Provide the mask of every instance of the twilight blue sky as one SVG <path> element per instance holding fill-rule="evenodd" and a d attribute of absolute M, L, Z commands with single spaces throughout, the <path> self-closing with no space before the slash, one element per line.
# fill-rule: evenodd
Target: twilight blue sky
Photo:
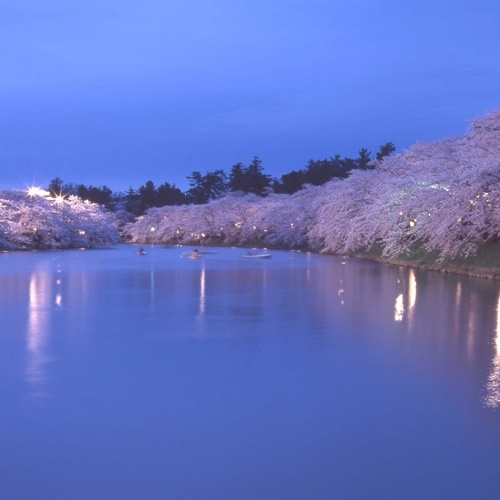
<path fill-rule="evenodd" d="M 398 0 L 185 0 L 177 3 L 166 0 L 90 0 L 75 3 L 64 0 L 0 0 L 0 188 L 22 188 L 33 183 L 45 186 L 57 175 L 67 182 L 108 186 L 116 191 L 136 187 L 151 179 L 157 184 L 167 181 L 187 189 L 186 177 L 194 170 L 230 169 L 237 162 L 249 163 L 255 154 L 261 157 L 266 172 L 276 176 L 304 166 L 309 161 L 335 155 L 354 156 L 362 146 L 376 152 L 379 145 L 392 140 L 400 152 L 414 143 L 463 133 L 470 119 L 500 106 L 500 2 L 492 0 L 421 0 L 415 3 Z"/>

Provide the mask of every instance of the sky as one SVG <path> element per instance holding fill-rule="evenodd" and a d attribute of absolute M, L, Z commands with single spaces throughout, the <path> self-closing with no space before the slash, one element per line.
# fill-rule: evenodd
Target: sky
<path fill-rule="evenodd" d="M 71 183 L 110 187 L 113 191 L 125 191 L 151 180 L 157 185 L 167 182 L 188 189 L 186 177 L 194 171 L 206 172 L 221 168 L 228 172 L 236 162 L 248 164 L 259 155 L 266 173 L 276 177 L 305 166 L 310 159 L 322 159 L 337 155 L 354 157 L 363 146 L 375 153 L 380 145 L 392 141 L 400 153 L 416 142 L 463 134 L 470 120 L 500 106 L 500 1 L 422 0 L 413 3 L 396 0 L 185 0 L 176 3 L 163 0 L 88 0 L 80 3 L 63 0 L 0 0 L 0 189 L 37 185 L 46 187 L 55 176 Z"/>

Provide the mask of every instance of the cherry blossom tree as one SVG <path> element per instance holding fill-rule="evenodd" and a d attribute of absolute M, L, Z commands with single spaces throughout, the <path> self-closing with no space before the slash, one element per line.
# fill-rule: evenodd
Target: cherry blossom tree
<path fill-rule="evenodd" d="M 118 243 L 120 238 L 113 214 L 96 204 L 84 202 L 79 197 L 71 196 L 66 199 L 60 196 L 53 197 L 47 192 L 32 190 L 28 193 L 16 190 L 0 192 L 0 246 L 6 249 L 49 249 L 89 247 Z"/>

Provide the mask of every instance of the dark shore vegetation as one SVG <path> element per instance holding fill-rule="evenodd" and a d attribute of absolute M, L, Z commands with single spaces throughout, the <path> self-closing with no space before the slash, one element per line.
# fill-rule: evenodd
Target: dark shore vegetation
<path fill-rule="evenodd" d="M 471 255 L 466 258 L 462 257 L 458 257 L 454 259 L 448 258 L 440 260 L 438 251 L 427 252 L 423 247 L 413 247 L 409 253 L 399 255 L 395 257 L 387 257 L 383 255 L 383 249 L 379 244 L 366 251 L 362 250 L 351 254 L 352 257 L 368 259 L 389 264 L 398 265 L 408 267 L 413 267 L 425 270 L 464 275 L 472 277 L 500 280 L 500 241 L 483 244 L 479 246 L 475 255 Z"/>

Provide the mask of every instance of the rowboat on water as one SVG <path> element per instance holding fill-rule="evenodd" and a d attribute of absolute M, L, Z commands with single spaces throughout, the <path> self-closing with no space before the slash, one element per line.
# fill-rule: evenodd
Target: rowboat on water
<path fill-rule="evenodd" d="M 193 259 L 198 259 L 202 257 L 202 253 L 195 249 L 188 254 L 188 258 Z"/>
<path fill-rule="evenodd" d="M 246 254 L 242 256 L 246 258 L 261 259 L 267 259 L 272 258 L 272 254 L 270 253 L 261 252 L 255 251 L 248 251 L 247 254 Z"/>

